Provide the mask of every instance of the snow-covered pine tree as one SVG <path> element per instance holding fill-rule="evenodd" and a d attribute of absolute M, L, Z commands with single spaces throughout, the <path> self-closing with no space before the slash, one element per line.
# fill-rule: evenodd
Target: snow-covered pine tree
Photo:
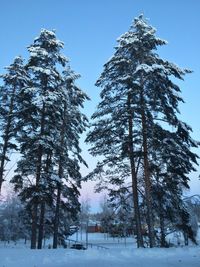
<path fill-rule="evenodd" d="M 152 175 L 150 165 L 152 157 L 153 146 L 157 126 L 166 129 L 173 127 L 173 136 L 176 137 L 182 125 L 177 116 L 179 112 L 178 107 L 179 102 L 183 101 L 179 94 L 181 90 L 170 78 L 173 77 L 182 80 L 184 75 L 190 71 L 181 69 L 174 64 L 160 58 L 156 51 L 157 47 L 168 43 L 155 36 L 156 31 L 141 15 L 137 18 L 135 18 L 130 30 L 121 36 L 118 40 L 118 45 L 112 58 L 104 65 L 104 69 L 96 85 L 103 88 L 100 95 L 102 99 L 98 106 L 97 112 L 94 113 L 92 117 L 95 121 L 92 129 L 87 138 L 87 142 L 94 144 L 90 151 L 94 156 L 98 155 L 106 157 L 99 166 L 109 169 L 115 165 L 115 168 L 124 161 L 124 158 L 129 159 L 129 167 L 132 179 L 132 183 L 137 234 L 137 241 L 138 247 L 143 246 L 139 205 L 138 196 L 138 171 L 142 171 L 145 191 L 145 201 L 147 208 L 147 221 L 150 247 L 155 246 L 152 194 Z M 191 152 L 191 147 L 197 147 L 197 142 L 187 142 L 187 152 L 184 146 L 174 146 L 174 154 L 178 153 L 178 149 L 181 149 L 181 155 L 184 162 L 184 156 L 188 163 L 188 168 L 184 170 L 183 176 L 188 176 L 189 171 L 193 170 L 192 163 L 196 163 L 197 156 Z M 169 168 L 170 164 L 167 160 L 163 163 Z M 177 183 L 181 186 L 182 180 L 177 179 Z M 179 142 L 174 137 L 174 143 Z M 188 177 L 185 182 L 188 186 Z M 97 174 L 100 168 L 96 168 Z"/>
<path fill-rule="evenodd" d="M 80 76 L 72 71 L 69 65 L 63 72 L 63 80 L 62 84 L 63 92 L 62 107 L 62 111 L 61 115 L 62 119 L 60 127 L 60 133 L 58 141 L 58 145 L 56 154 L 57 158 L 58 170 L 58 178 L 56 181 L 57 187 L 56 198 L 56 202 L 54 223 L 53 244 L 53 248 L 57 248 L 58 240 L 58 236 L 60 220 L 60 209 L 61 197 L 63 200 L 63 205 L 65 208 L 65 203 L 64 199 L 66 199 L 67 207 L 67 213 L 73 215 L 77 216 L 79 208 L 78 200 L 79 192 L 81 177 L 79 163 L 87 165 L 81 156 L 81 150 L 79 144 L 79 140 L 80 136 L 85 130 L 88 124 L 87 117 L 82 113 L 81 109 L 85 100 L 90 100 L 87 96 L 75 83 Z M 68 198 L 66 197 L 68 194 Z"/>
<path fill-rule="evenodd" d="M 19 131 L 18 141 L 20 145 L 20 150 L 22 157 L 18 164 L 17 170 L 18 175 L 15 176 L 12 182 L 15 183 L 16 189 L 20 189 L 20 193 L 22 200 L 32 203 L 31 207 L 32 219 L 32 225 L 31 248 L 36 248 L 37 230 L 39 210 L 40 205 L 40 218 L 38 240 L 38 248 L 40 248 L 42 239 L 43 225 L 45 210 L 45 203 L 47 199 L 52 193 L 47 196 L 47 186 L 50 184 L 46 181 L 51 175 L 49 174 L 52 161 L 51 159 L 53 147 L 56 137 L 53 133 L 56 133 L 56 125 L 55 123 L 57 114 L 56 105 L 58 101 L 58 94 L 57 90 L 60 78 L 59 73 L 56 69 L 56 64 L 60 63 L 65 65 L 66 59 L 60 55 L 60 51 L 63 46 L 61 42 L 56 40 L 55 33 L 47 30 L 42 30 L 40 35 L 28 49 L 30 53 L 30 58 L 26 67 L 31 77 L 31 83 L 28 88 L 20 91 L 19 98 Z"/>
<path fill-rule="evenodd" d="M 169 130 L 163 129 L 158 125 L 156 125 L 154 130 L 155 136 L 151 149 L 152 148 L 150 166 L 153 183 L 152 189 L 154 202 L 154 212 L 159 219 L 160 223 L 160 245 L 164 246 L 168 245 L 165 239 L 167 233 L 166 232 L 167 224 L 171 223 L 171 228 L 175 229 L 182 228 L 181 230 L 195 243 L 195 235 L 193 235 L 189 222 L 190 220 L 188 211 L 185 207 L 182 195 L 183 195 L 183 190 L 189 188 L 188 183 L 189 179 L 188 175 L 191 171 L 195 171 L 194 164 L 197 164 L 197 155 L 191 152 L 189 148 L 198 146 L 198 143 L 190 137 L 191 128 L 186 124 L 180 121 L 179 120 L 178 126 L 175 132 L 170 132 Z"/>
<path fill-rule="evenodd" d="M 16 174 L 12 181 L 15 185 L 15 189 L 19 191 L 22 199 L 28 203 L 31 209 L 32 219 L 31 249 L 42 248 L 46 209 L 50 213 L 55 212 L 52 228 L 55 235 L 54 240 L 54 247 L 56 247 L 57 234 L 59 225 L 60 215 L 61 197 L 63 193 L 63 200 L 69 194 L 66 202 L 77 205 L 78 193 L 77 187 L 80 183 L 79 163 L 85 163 L 81 156 L 81 150 L 79 146 L 79 136 L 85 129 L 87 119 L 79 109 L 83 104 L 87 97 L 74 83 L 77 76 L 64 69 L 68 61 L 60 52 L 63 47 L 63 43 L 56 39 L 54 31 L 42 30 L 40 35 L 28 49 L 30 53 L 30 58 L 26 67 L 31 77 L 31 85 L 27 88 L 21 91 L 19 97 L 19 128 L 18 141 L 20 145 L 21 159 L 18 163 Z M 67 79 L 65 73 L 67 71 L 68 78 Z"/>
<path fill-rule="evenodd" d="M 20 57 L 16 57 L 11 65 L 5 68 L 7 71 L 7 73 L 0 76 L 3 81 L 0 90 L 0 132 L 1 136 L 0 145 L 0 193 L 3 181 L 4 181 L 5 167 L 6 162 L 10 160 L 9 156 L 10 152 L 17 149 L 17 146 L 15 140 L 16 135 L 16 131 L 17 111 L 16 98 L 19 92 L 23 87 L 27 86 L 29 80 L 28 76 L 24 67 L 23 59 Z"/>

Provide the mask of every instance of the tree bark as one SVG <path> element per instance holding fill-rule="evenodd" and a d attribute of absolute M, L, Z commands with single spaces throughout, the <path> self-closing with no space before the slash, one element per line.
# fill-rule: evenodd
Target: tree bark
<path fill-rule="evenodd" d="M 148 227 L 149 243 L 151 248 L 155 246 L 155 238 L 153 222 L 152 206 L 151 187 L 151 182 L 149 170 L 148 154 L 147 137 L 147 133 L 146 118 L 144 110 L 143 96 L 141 93 L 141 106 L 142 124 L 142 128 L 143 148 L 143 153 L 144 167 L 144 171 L 145 191 L 146 198 L 147 212 L 147 223 Z"/>
<path fill-rule="evenodd" d="M 44 229 L 45 213 L 45 201 L 48 199 L 44 197 L 43 197 L 41 201 L 41 203 L 40 208 L 41 206 L 40 213 L 39 229 L 38 236 L 38 247 L 36 248 L 40 249 L 42 248 L 42 244 L 44 236 Z M 52 156 L 50 152 L 47 156 L 46 160 L 45 173 L 47 178 L 49 174 L 49 170 L 51 163 L 51 156 Z"/>
<path fill-rule="evenodd" d="M 166 237 L 165 228 L 165 222 L 163 206 L 162 207 L 163 199 L 163 193 L 161 192 L 158 196 L 159 214 L 158 212 L 159 216 L 160 230 L 160 246 L 163 247 L 167 247 L 167 243 L 165 237 Z M 160 182 L 159 181 L 159 171 L 156 176 L 157 187 L 158 185 L 159 187 Z"/>
<path fill-rule="evenodd" d="M 138 248 L 140 247 L 144 247 L 142 232 L 141 221 L 140 211 L 139 206 L 138 187 L 137 175 L 135 167 L 135 161 L 133 151 L 134 153 L 133 140 L 133 118 L 131 110 L 131 101 L 130 103 L 131 97 L 129 93 L 128 98 L 128 103 L 129 115 L 128 119 L 129 131 L 129 156 L 131 168 L 132 187 L 133 197 L 133 201 L 135 217 L 136 225 L 137 244 Z"/>
<path fill-rule="evenodd" d="M 166 247 L 165 233 L 164 220 L 163 212 L 161 210 L 160 212 L 160 246 L 162 247 Z M 160 207 L 162 210 L 161 204 Z"/>
<path fill-rule="evenodd" d="M 40 249 L 42 249 L 42 245 L 44 233 L 44 225 L 45 209 L 45 204 L 44 199 L 41 204 L 40 217 L 39 227 L 38 236 L 38 244 L 37 248 Z"/>
<path fill-rule="evenodd" d="M 56 204 L 56 208 L 54 220 L 54 226 L 53 243 L 53 248 L 56 249 L 58 245 L 58 234 L 60 218 L 60 211 L 61 193 L 61 189 L 63 174 L 63 165 L 62 167 L 63 161 L 64 139 L 66 123 L 66 103 L 64 104 L 63 119 L 61 131 L 60 148 L 61 146 L 60 156 L 59 161 L 58 174 L 60 180 L 61 181 L 57 182 L 57 193 Z"/>
<path fill-rule="evenodd" d="M 37 225 L 38 209 L 38 205 L 39 205 L 38 201 L 38 197 L 35 197 L 33 207 L 32 219 L 31 236 L 31 249 L 36 249 L 37 245 Z M 43 150 L 42 145 L 39 145 L 38 150 L 38 157 L 36 171 L 36 178 L 35 189 L 37 193 L 39 191 L 39 187 L 41 175 L 42 161 Z M 45 104 L 43 103 L 41 118 L 40 129 L 40 136 L 42 137 L 44 133 L 45 115 Z"/>
<path fill-rule="evenodd" d="M 60 213 L 60 203 L 61 191 L 61 187 L 59 183 L 58 186 L 57 191 L 56 208 L 54 220 L 54 226 L 53 243 L 53 249 L 56 249 L 58 245 L 58 231 L 59 227 Z"/>
<path fill-rule="evenodd" d="M 37 203 L 34 203 L 32 213 L 32 217 L 31 232 L 31 249 L 36 249 L 37 235 L 37 210 L 38 206 Z"/>

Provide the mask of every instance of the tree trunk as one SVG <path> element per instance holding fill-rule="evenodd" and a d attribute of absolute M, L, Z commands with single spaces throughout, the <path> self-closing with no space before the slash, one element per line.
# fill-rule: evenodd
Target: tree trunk
<path fill-rule="evenodd" d="M 40 249 L 42 249 L 42 244 L 44 232 L 44 222 L 45 208 L 45 204 L 44 199 L 41 204 L 40 219 L 39 225 L 38 240 L 38 244 L 37 248 Z"/>
<path fill-rule="evenodd" d="M 32 216 L 31 234 L 31 249 L 36 249 L 37 235 L 37 210 L 38 206 L 37 203 L 34 203 L 33 207 Z"/>
<path fill-rule="evenodd" d="M 143 148 L 143 154 L 144 166 L 144 170 L 145 190 L 146 199 L 147 211 L 147 223 L 148 227 L 149 243 L 151 248 L 155 246 L 155 238 L 153 222 L 152 206 L 151 187 L 151 182 L 149 170 L 148 154 L 147 139 L 147 135 L 146 118 L 144 110 L 143 99 L 143 95 L 142 97 L 142 106 L 141 104 L 142 112 L 142 128 Z"/>
<path fill-rule="evenodd" d="M 189 242 L 188 234 L 184 232 L 183 233 L 185 246 L 188 246 Z"/>
<path fill-rule="evenodd" d="M 134 153 L 133 142 L 133 120 L 132 116 L 130 98 L 130 93 L 128 96 L 128 102 L 129 116 L 128 120 L 129 130 L 129 154 L 131 169 L 132 186 L 133 198 L 134 209 L 136 225 L 137 244 L 138 248 L 140 247 L 144 247 L 142 232 L 141 221 L 140 211 L 139 209 L 138 186 L 137 175 L 135 167 L 135 161 L 133 151 Z"/>
<path fill-rule="evenodd" d="M 61 148 L 59 160 L 58 175 L 60 180 L 57 184 L 57 191 L 56 208 L 54 220 L 54 226 L 53 243 L 53 248 L 56 249 L 58 245 L 58 233 L 60 218 L 60 210 L 61 192 L 61 187 L 63 175 L 63 165 L 62 167 L 63 161 L 64 139 L 66 124 L 66 104 L 64 104 L 64 109 L 63 113 L 64 113 L 62 125 L 61 131 L 60 142 L 60 146 Z"/>
<path fill-rule="evenodd" d="M 37 245 L 36 246 L 37 240 L 37 225 L 38 209 L 38 205 L 39 205 L 37 196 L 36 198 L 35 196 L 33 207 L 34 205 L 34 211 L 32 214 L 32 218 L 31 237 L 31 247 L 32 249 L 36 249 Z M 41 175 L 42 161 L 43 149 L 41 145 L 39 145 L 38 150 L 38 157 L 36 171 L 36 181 L 35 188 L 36 186 L 36 191 L 39 191 L 39 187 Z M 42 110 L 40 128 L 40 136 L 42 137 L 44 133 L 45 115 L 45 105 L 43 102 L 43 106 Z"/>
<path fill-rule="evenodd" d="M 58 245 L 58 231 L 59 227 L 60 211 L 60 203 L 61 191 L 61 187 L 59 183 L 58 186 L 57 191 L 56 208 L 54 220 L 54 226 L 53 243 L 53 249 L 56 249 Z"/>
<path fill-rule="evenodd" d="M 31 247 L 32 249 L 36 249 L 37 245 L 36 246 L 37 240 L 37 222 L 38 212 L 38 208 L 39 202 L 38 204 L 38 199 L 39 198 L 35 197 L 33 207 L 34 205 L 33 210 L 34 210 L 32 214 L 32 219 L 31 236 Z M 36 176 L 36 191 L 38 190 L 40 179 L 41 174 L 42 156 L 42 150 L 41 146 L 39 146 L 38 167 L 37 165 Z"/>
<path fill-rule="evenodd" d="M 38 247 L 36 248 L 41 249 L 42 249 L 42 244 L 44 236 L 44 229 L 45 213 L 45 201 L 47 200 L 44 196 L 41 201 L 41 205 L 39 206 L 41 206 L 40 215 L 39 227 L 38 240 Z M 51 163 L 51 156 L 52 156 L 50 152 L 47 156 L 46 160 L 45 173 L 47 178 L 49 174 L 49 170 Z M 45 180 L 44 183 L 46 182 Z"/>
<path fill-rule="evenodd" d="M 162 192 L 158 195 L 159 207 L 159 215 L 160 231 L 160 246 L 163 247 L 167 247 L 167 243 L 165 239 L 166 236 L 165 231 L 165 222 L 163 206 L 162 207 L 163 200 L 163 196 Z M 157 173 L 156 178 L 157 185 L 158 187 L 160 183 L 159 182 L 159 173 Z"/>
<path fill-rule="evenodd" d="M 160 246 L 162 247 L 166 247 L 167 244 L 165 238 L 165 232 L 164 221 L 164 217 L 162 212 L 160 212 Z"/>

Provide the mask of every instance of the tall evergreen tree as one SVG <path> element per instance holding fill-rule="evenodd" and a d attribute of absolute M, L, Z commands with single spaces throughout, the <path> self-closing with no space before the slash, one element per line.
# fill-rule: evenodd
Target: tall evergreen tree
<path fill-rule="evenodd" d="M 191 171 L 195 171 L 194 164 L 197 164 L 196 155 L 189 150 L 191 146 L 197 147 L 198 143 L 190 137 L 191 128 L 186 124 L 180 121 L 175 133 L 168 130 L 164 129 L 157 125 L 155 133 L 155 137 L 152 146 L 153 151 L 151 153 L 152 158 L 150 163 L 150 167 L 152 175 L 153 183 L 152 187 L 154 203 L 154 211 L 157 215 L 160 221 L 161 236 L 160 241 L 161 246 L 166 246 L 167 244 L 165 239 L 166 233 L 166 224 L 170 222 L 173 228 L 177 229 L 179 224 L 185 232 L 194 243 L 195 239 L 189 225 L 189 214 L 185 207 L 182 197 L 183 191 L 184 188 L 189 189 L 188 183 L 189 179 L 188 175 Z"/>
<path fill-rule="evenodd" d="M 141 222 L 138 195 L 138 172 L 142 174 L 145 192 L 146 214 L 146 218 L 148 229 L 150 247 L 155 246 L 153 203 L 153 195 L 152 191 L 153 181 L 153 175 L 151 171 L 151 165 L 153 161 L 154 144 L 157 139 L 162 140 L 161 136 L 156 136 L 157 128 L 164 130 L 173 127 L 171 134 L 174 143 L 178 143 L 173 148 L 173 154 L 179 154 L 180 165 L 184 165 L 187 160 L 187 168 L 182 169 L 183 173 L 178 176 L 176 172 L 172 173 L 178 177 L 176 181 L 178 185 L 182 184 L 183 178 L 188 187 L 188 173 L 194 169 L 193 163 L 197 163 L 195 154 L 190 151 L 192 147 L 198 147 L 197 143 L 191 140 L 189 136 L 190 129 L 180 135 L 181 128 L 184 124 L 180 122 L 177 116 L 179 112 L 178 107 L 179 102 L 183 101 L 179 94 L 181 90 L 170 78 L 173 77 L 182 80 L 184 75 L 190 72 L 189 70 L 183 70 L 174 64 L 160 58 L 156 51 L 157 47 L 166 44 L 167 42 L 155 36 L 156 31 L 141 15 L 137 18 L 135 18 L 130 30 L 121 36 L 118 40 L 118 45 L 112 58 L 104 65 L 104 69 L 96 85 L 102 87 L 101 100 L 96 111 L 92 117 L 95 121 L 92 129 L 87 138 L 87 142 L 94 144 L 90 151 L 94 156 L 98 155 L 106 157 L 100 166 L 109 169 L 115 167 L 122 166 L 125 159 L 129 159 L 129 168 L 132 180 L 133 196 L 137 233 L 137 241 L 138 247 L 143 246 L 141 227 Z M 162 146 L 158 146 L 157 149 L 163 158 L 163 164 L 169 169 L 174 159 L 168 160 L 163 154 Z M 181 147 L 180 142 L 181 138 L 187 143 Z M 183 135 L 187 135 L 188 141 L 184 139 Z M 167 190 L 170 190 L 170 184 Z"/>
<path fill-rule="evenodd" d="M 81 177 L 79 163 L 81 163 L 87 166 L 86 162 L 85 162 L 81 156 L 81 150 L 79 144 L 79 139 L 80 135 L 84 132 L 87 126 L 88 121 L 85 115 L 81 112 L 80 108 L 83 108 L 84 101 L 89 99 L 86 94 L 82 92 L 75 82 L 80 76 L 73 72 L 70 68 L 70 66 L 63 71 L 63 82 L 62 82 L 64 97 L 62 103 L 62 120 L 59 139 L 58 140 L 57 153 L 56 153 L 58 160 L 58 172 L 56 200 L 56 209 L 54 221 L 54 229 L 53 248 L 57 248 L 58 239 L 58 235 L 60 215 L 60 206 L 62 194 L 67 191 L 69 196 L 71 194 L 71 200 L 74 199 L 69 206 L 71 206 L 71 210 L 79 209 L 78 200 L 79 192 L 75 189 L 80 187 L 80 183 Z"/>
<path fill-rule="evenodd" d="M 24 67 L 23 60 L 21 57 L 16 57 L 13 62 L 10 66 L 6 67 L 7 73 L 0 76 L 3 81 L 3 84 L 0 89 L 0 132 L 1 136 L 0 145 L 0 192 L 1 190 L 2 184 L 4 180 L 5 170 L 5 166 L 6 162 L 10 160 L 9 153 L 18 148 L 15 141 L 16 133 L 17 111 L 18 107 L 17 106 L 17 101 L 16 99 L 19 92 L 22 88 L 26 86 L 29 80 L 28 76 Z"/>
<path fill-rule="evenodd" d="M 31 77 L 31 83 L 29 87 L 20 91 L 19 98 L 19 128 L 18 141 L 20 145 L 21 159 L 18 163 L 17 174 L 12 180 L 15 185 L 16 190 L 20 190 L 20 195 L 22 199 L 27 201 L 31 207 L 32 219 L 32 226 L 31 249 L 42 248 L 42 243 L 45 220 L 45 210 L 51 208 L 55 207 L 54 232 L 55 236 L 58 230 L 61 196 L 61 192 L 66 195 L 74 189 L 74 197 L 77 198 L 78 192 L 76 186 L 80 184 L 79 162 L 84 162 L 80 155 L 81 151 L 79 145 L 79 134 L 83 132 L 85 128 L 87 119 L 79 110 L 83 103 L 87 97 L 79 88 L 74 85 L 74 80 L 76 76 L 66 80 L 62 72 L 68 61 L 60 52 L 63 47 L 63 43 L 57 39 L 54 32 L 46 30 L 42 30 L 40 36 L 35 39 L 33 44 L 28 49 L 30 53 L 30 58 L 26 67 Z M 76 178 L 75 185 L 68 186 L 68 190 L 62 191 L 62 180 L 66 179 L 69 183 Z M 56 247 L 56 238 L 54 235 L 54 247 Z"/>

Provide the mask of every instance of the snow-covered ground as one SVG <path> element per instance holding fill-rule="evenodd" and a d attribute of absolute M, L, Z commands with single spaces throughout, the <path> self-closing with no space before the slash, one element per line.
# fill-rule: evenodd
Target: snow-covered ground
<path fill-rule="evenodd" d="M 56 250 L 51 249 L 35 250 L 31 250 L 23 245 L 22 243 L 15 245 L 11 243 L 8 244 L 0 243 L 0 267 L 150 267 L 200 267 L 200 246 L 194 246 L 163 249 L 165 248 L 157 248 L 151 249 L 147 248 L 143 249 L 138 249 L 134 248 L 135 244 L 131 238 L 124 240 L 109 238 L 102 234 L 90 234 L 88 238 L 90 243 L 98 245 L 103 245 L 109 249 L 101 249 L 94 246 L 90 247 L 86 250 L 74 250 L 69 248 L 65 249 L 61 248 Z M 47 241 L 45 245 L 49 245 Z M 74 235 L 73 238 L 78 237 Z"/>
<path fill-rule="evenodd" d="M 188 248 L 176 248 L 162 249 L 158 248 L 152 249 L 137 249 L 125 248 L 127 249 L 112 248 L 108 250 L 99 249 L 90 249 L 82 251 L 67 249 L 49 250 L 51 249 L 37 250 L 24 249 L 0 248 L 0 266 L 3 267 L 113 267 L 150 267 L 148 266 L 157 267 L 200 267 L 200 247 L 190 247 Z"/>

